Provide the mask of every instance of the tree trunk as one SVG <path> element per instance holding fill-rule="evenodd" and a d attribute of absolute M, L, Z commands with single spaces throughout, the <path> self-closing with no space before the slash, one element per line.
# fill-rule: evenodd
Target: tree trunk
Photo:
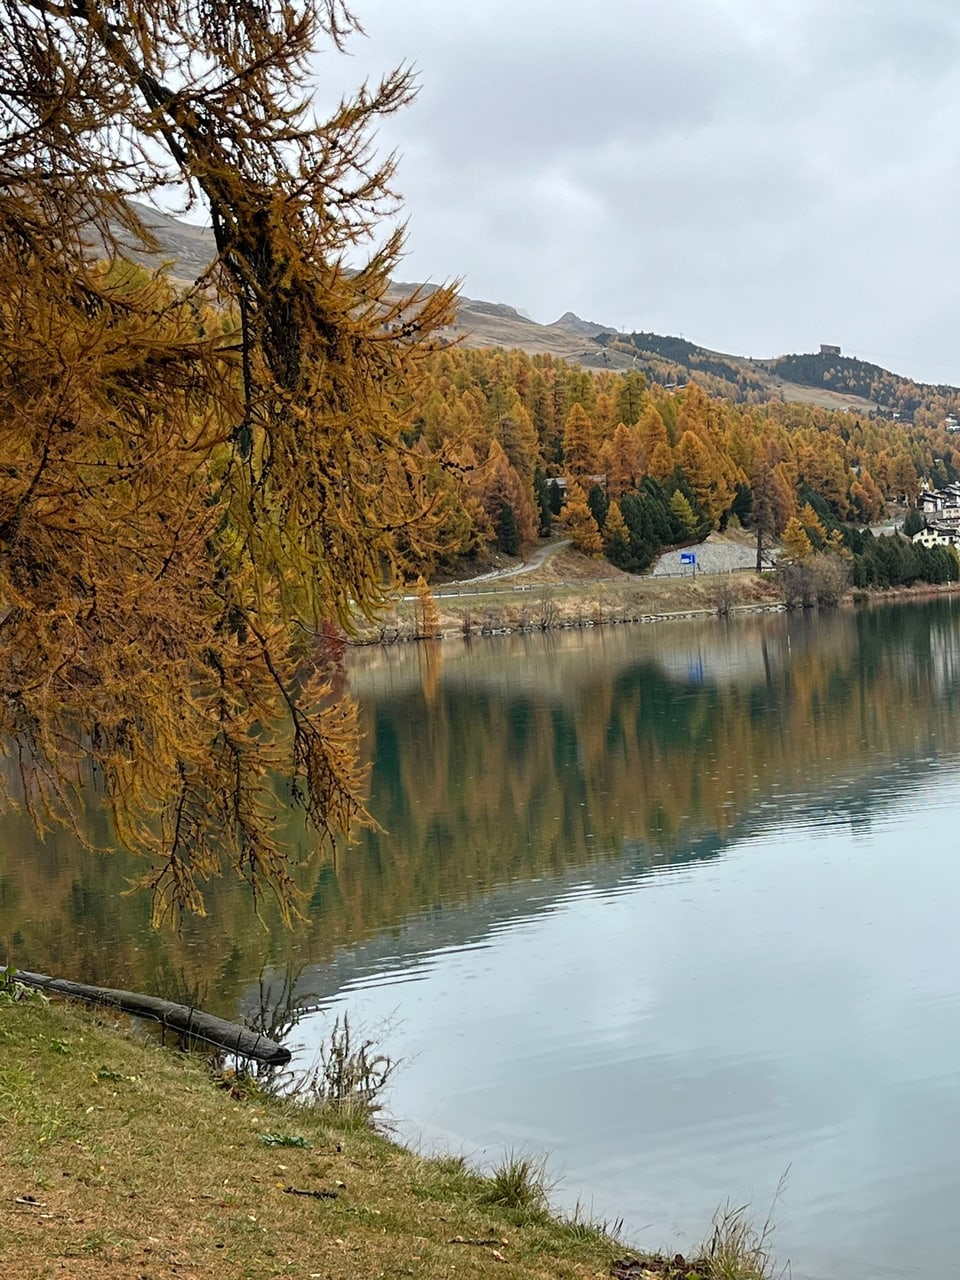
<path fill-rule="evenodd" d="M 15 979 L 21 983 L 67 997 L 110 1006 L 132 1015 L 150 1019 L 183 1035 L 200 1039 L 237 1056 L 273 1066 L 287 1065 L 291 1057 L 290 1051 L 257 1032 L 202 1011 L 148 995 L 78 983 L 41 974 L 16 970 Z"/>

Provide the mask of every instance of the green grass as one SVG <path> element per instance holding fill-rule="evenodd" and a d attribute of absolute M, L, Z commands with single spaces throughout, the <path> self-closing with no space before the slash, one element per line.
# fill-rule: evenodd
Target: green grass
<path fill-rule="evenodd" d="M 340 1124 L 334 1108 L 273 1096 L 237 1078 L 212 1079 L 203 1059 L 134 1040 L 116 1026 L 99 1024 L 91 1013 L 59 1003 L 0 1003 L 0 1274 L 31 1280 L 56 1275 L 67 1280 L 178 1276 L 183 1280 L 261 1280 L 282 1275 L 350 1280 L 358 1276 L 414 1276 L 429 1280 L 468 1280 L 472 1277 L 606 1277 L 618 1247 L 611 1239 L 571 1237 L 564 1223 L 540 1209 L 540 1195 L 513 1183 L 514 1205 L 492 1203 L 488 1192 L 496 1183 L 454 1157 L 429 1160 L 401 1148 L 351 1114 Z M 517 1222 L 518 1203 L 534 1204 L 538 1207 L 529 1226 Z M 332 1192 L 328 1198 L 294 1192 Z"/>
<path fill-rule="evenodd" d="M 787 1273 L 788 1267 L 778 1268 L 771 1249 L 772 1221 L 770 1215 L 758 1229 L 752 1222 L 745 1206 L 727 1206 L 715 1216 L 710 1234 L 700 1250 L 696 1261 L 697 1273 L 707 1280 L 772 1280 Z M 774 1199 L 779 1198 L 783 1181 Z"/>
<path fill-rule="evenodd" d="M 215 1078 L 202 1058 L 140 1041 L 83 1009 L 42 1001 L 0 1000 L 0 1275 L 26 1280 L 127 1280 L 134 1275 L 185 1280 L 251 1280 L 412 1276 L 425 1280 L 610 1278 L 612 1264 L 628 1251 L 608 1226 L 552 1214 L 542 1160 L 510 1153 L 487 1175 L 455 1155 L 429 1159 L 400 1147 L 357 1117 L 356 1108 L 276 1096 L 256 1083 L 224 1073 Z M 707 1280 L 769 1280 L 737 1219 L 727 1219 L 727 1243 L 714 1246 Z M 741 1247 L 741 1270 L 730 1270 L 737 1241 Z M 367 1065 L 378 1056 L 367 1044 Z"/>
<path fill-rule="evenodd" d="M 487 1179 L 480 1193 L 480 1202 L 534 1217 L 548 1209 L 548 1189 L 545 1172 L 545 1159 L 508 1153 Z"/>

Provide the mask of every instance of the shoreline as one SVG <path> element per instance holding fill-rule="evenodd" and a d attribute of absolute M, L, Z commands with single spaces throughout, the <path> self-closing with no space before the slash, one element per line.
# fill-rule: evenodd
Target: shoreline
<path fill-rule="evenodd" d="M 388 619 L 376 629 L 368 624 L 349 643 L 352 648 L 499 635 L 582 629 L 630 624 L 634 625 L 779 612 L 811 613 L 826 608 L 865 608 L 906 600 L 920 600 L 960 594 L 960 583 L 933 584 L 925 583 L 889 588 L 848 588 L 837 606 L 789 606 L 783 599 L 773 575 L 758 575 L 752 570 L 678 580 L 661 578 L 599 579 L 580 584 L 540 582 L 509 592 L 440 594 L 433 597 L 439 613 L 435 631 L 424 631 L 418 604 L 409 598 L 396 602 Z M 476 601 L 491 593 L 506 597 L 502 604 L 478 606 Z"/>
<path fill-rule="evenodd" d="M 502 1280 L 603 1280 L 715 1280 L 712 1225 L 704 1223 L 705 1243 L 689 1256 L 641 1251 L 619 1238 L 616 1225 L 560 1215 L 550 1207 L 542 1161 L 506 1152 L 497 1168 L 484 1173 L 456 1155 L 423 1156 L 373 1127 L 370 1115 L 308 1099 L 298 1100 L 200 1056 L 139 1040 L 116 1023 L 66 1002 L 19 996 L 0 978 L 0 1241 L 0 1263 L 20 1280 L 40 1280 L 54 1271 L 73 1280 L 177 1277 L 181 1280 L 248 1280 L 290 1276 L 348 1280 L 361 1275 L 413 1276 L 420 1280 L 501 1276 Z M 724 1280 L 757 1280 L 756 1255 L 746 1251 Z M 736 1243 L 763 1241 L 738 1218 Z"/>

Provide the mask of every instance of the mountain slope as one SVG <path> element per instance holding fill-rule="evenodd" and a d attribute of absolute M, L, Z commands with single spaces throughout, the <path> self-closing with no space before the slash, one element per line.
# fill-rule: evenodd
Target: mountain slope
<path fill-rule="evenodd" d="M 583 320 L 570 310 L 552 324 L 540 325 L 511 306 L 461 296 L 455 323 L 441 335 L 470 347 L 518 348 L 532 355 L 547 354 L 594 369 L 637 370 L 649 380 L 673 387 L 694 377 L 709 393 L 744 402 L 784 400 L 867 414 L 922 420 L 928 426 L 960 413 L 960 388 L 922 384 L 854 358 L 831 354 L 784 355 L 761 361 L 713 351 L 680 338 L 644 332 L 618 333 L 616 327 Z M 186 285 L 202 275 L 214 257 L 215 248 L 211 231 L 139 205 L 135 208 L 163 246 L 159 256 L 131 250 L 131 257 L 151 268 L 166 262 L 174 279 Z M 397 282 L 390 292 L 398 297 L 420 286 Z"/>

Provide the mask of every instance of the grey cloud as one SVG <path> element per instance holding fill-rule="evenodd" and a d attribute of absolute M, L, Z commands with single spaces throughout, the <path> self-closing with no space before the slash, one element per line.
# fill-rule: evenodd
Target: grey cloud
<path fill-rule="evenodd" d="M 960 103 L 960 9 L 942 0 L 687 0 L 616 0 L 591 10 L 564 0 L 462 6 L 431 0 L 367 0 L 360 15 L 369 33 L 350 60 L 323 59 L 320 78 L 337 76 L 343 85 L 405 59 L 418 65 L 422 87 L 417 103 L 382 126 L 381 142 L 401 152 L 400 180 L 410 224 L 405 277 L 464 277 L 468 294 L 512 303 L 547 321 L 569 308 L 606 322 L 678 332 L 717 348 L 757 355 L 836 341 L 867 356 L 885 350 L 896 367 L 915 376 L 960 381 L 960 351 L 956 351 L 959 181 L 957 120 Z"/>

